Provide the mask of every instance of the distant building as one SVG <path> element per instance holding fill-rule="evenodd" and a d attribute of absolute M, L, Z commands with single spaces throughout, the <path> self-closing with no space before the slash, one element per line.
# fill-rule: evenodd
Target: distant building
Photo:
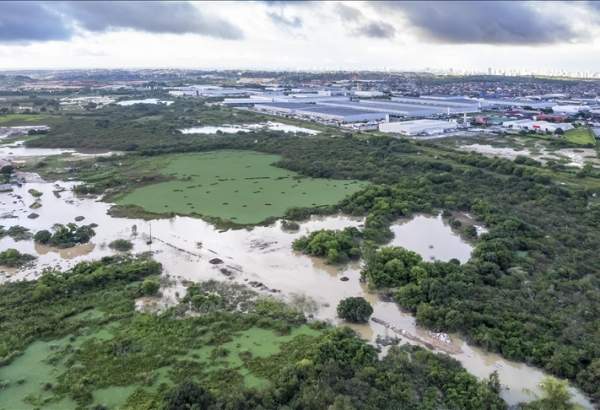
<path fill-rule="evenodd" d="M 339 123 L 366 122 L 387 120 L 388 116 L 386 113 L 347 107 L 330 106 L 322 104 L 298 103 L 261 103 L 254 106 L 256 110 L 273 114 L 286 115 L 326 122 Z"/>
<path fill-rule="evenodd" d="M 529 99 L 502 99 L 487 98 L 479 100 L 482 108 L 487 109 L 504 109 L 516 107 L 521 108 L 530 108 L 538 110 L 552 108 L 554 102 L 544 101 L 537 101 Z"/>
<path fill-rule="evenodd" d="M 369 98 L 380 97 L 384 96 L 384 93 L 380 91 L 354 91 L 353 93 L 356 97 Z"/>
<path fill-rule="evenodd" d="M 526 119 L 507 121 L 502 123 L 503 127 L 508 128 L 522 130 L 536 131 L 541 132 L 550 132 L 555 133 L 559 129 L 566 131 L 574 128 L 572 124 L 566 123 L 552 123 L 545 121 L 538 121 Z"/>
<path fill-rule="evenodd" d="M 533 119 L 537 121 L 545 121 L 558 123 L 562 123 L 566 122 L 568 118 L 566 115 L 554 114 L 537 114 L 539 115 L 535 115 Z"/>
<path fill-rule="evenodd" d="M 453 121 L 447 121 L 424 119 L 419 120 L 381 123 L 379 126 L 379 131 L 387 133 L 394 133 L 408 136 L 427 135 L 435 135 L 458 129 L 458 124 Z"/>
<path fill-rule="evenodd" d="M 555 105 L 551 108 L 555 113 L 576 114 L 583 111 L 589 111 L 590 107 L 589 106 L 581 105 Z"/>

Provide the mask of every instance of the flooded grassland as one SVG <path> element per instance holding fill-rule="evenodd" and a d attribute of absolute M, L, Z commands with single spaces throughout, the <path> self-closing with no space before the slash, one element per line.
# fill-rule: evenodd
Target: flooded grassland
<path fill-rule="evenodd" d="M 262 293 L 279 297 L 300 308 L 310 317 L 336 323 L 343 324 L 336 316 L 335 308 L 341 299 L 351 296 L 363 296 L 373 305 L 374 313 L 369 324 L 352 326 L 364 338 L 374 343 L 381 337 L 398 338 L 401 343 L 417 344 L 439 352 L 444 352 L 460 361 L 467 370 L 481 378 L 497 370 L 504 389 L 502 395 L 511 404 L 532 398 L 524 389 L 538 392 L 538 384 L 545 374 L 538 369 L 506 360 L 470 345 L 458 335 L 438 334 L 416 326 L 414 317 L 398 308 L 396 304 L 370 292 L 360 280 L 361 262 L 340 266 L 326 265 L 323 261 L 294 252 L 291 245 L 294 240 L 310 232 L 321 229 L 341 229 L 351 226 L 362 226 L 363 219 L 339 215 L 313 218 L 300 224 L 300 230 L 293 232 L 282 229 L 280 220 L 267 226 L 224 231 L 201 219 L 182 216 L 153 220 L 111 217 L 108 212 L 111 205 L 94 197 L 78 196 L 71 190 L 78 182 L 45 182 L 25 174 L 26 182 L 11 192 L 0 193 L 0 226 L 20 225 L 35 231 L 49 228 L 55 223 L 73 222 L 77 216 L 85 216 L 84 223 L 97 223 L 96 235 L 89 244 L 65 251 L 35 245 L 33 241 L 15 241 L 7 236 L 0 240 L 0 249 L 14 248 L 37 257 L 34 264 L 19 270 L 5 270 L 0 275 L 2 281 L 34 279 L 44 267 L 66 269 L 83 260 L 92 260 L 116 253 L 107 245 L 116 238 L 129 239 L 133 244 L 133 253 L 152 252 L 153 258 L 164 266 L 163 297 L 158 306 L 174 304 L 185 295 L 186 285 L 211 279 L 245 285 Z M 472 246 L 457 235 L 441 216 L 418 215 L 409 220 L 399 221 L 390 228 L 395 235 L 390 245 L 405 247 L 418 253 L 426 260 L 435 259 L 445 261 L 455 258 L 462 262 L 469 260 Z M 35 200 L 30 193 L 31 188 L 42 193 L 36 219 L 26 217 L 31 213 L 30 206 Z M 578 402 L 587 407 L 592 407 L 581 394 L 573 390 Z M 164 191 L 156 200 L 168 200 L 176 193 Z M 139 303 L 140 308 L 153 303 L 151 298 Z M 47 346 L 37 346 L 44 353 Z"/>

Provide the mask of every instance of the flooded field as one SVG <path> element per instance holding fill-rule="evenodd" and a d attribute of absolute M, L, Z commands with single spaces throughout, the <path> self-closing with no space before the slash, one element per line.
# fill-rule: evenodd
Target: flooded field
<path fill-rule="evenodd" d="M 457 146 L 457 149 L 470 152 L 473 151 L 491 157 L 499 157 L 513 160 L 518 156 L 525 156 L 541 162 L 545 163 L 549 160 L 563 162 L 568 166 L 582 168 L 587 162 L 591 163 L 595 166 L 600 166 L 600 161 L 594 148 L 583 148 L 579 149 L 565 148 L 552 151 L 539 147 L 533 150 L 527 148 L 519 149 L 508 147 L 500 147 L 487 144 L 470 144 Z"/>
<path fill-rule="evenodd" d="M 257 224 L 271 217 L 282 217 L 288 209 L 294 207 L 312 207 L 336 204 L 345 197 L 363 188 L 367 184 L 357 181 L 302 177 L 298 174 L 273 166 L 281 157 L 248 151 L 214 151 L 212 152 L 176 155 L 169 156 L 167 164 L 160 171 L 162 175 L 175 177 L 175 179 L 139 187 L 115 200 L 119 205 L 135 205 L 154 213 L 174 212 L 185 215 L 195 214 L 219 218 L 241 224 Z"/>
<path fill-rule="evenodd" d="M 449 225 L 443 222 L 441 214 L 436 217 L 422 215 L 418 215 L 411 219 L 392 225 L 391 229 L 394 234 L 394 238 L 389 245 L 404 247 L 420 254 L 424 260 L 429 261 L 437 260 L 444 261 L 448 261 L 453 258 L 458 259 L 462 264 L 469 260 L 472 249 L 470 245 L 458 236 L 454 235 Z"/>
<path fill-rule="evenodd" d="M 0 127 L 0 140 L 10 137 L 13 137 L 23 135 L 27 135 L 29 131 L 45 131 L 49 130 L 49 127 L 45 125 L 35 125 L 33 126 L 24 126 Z"/>
<path fill-rule="evenodd" d="M 345 216 L 315 217 L 301 224 L 299 232 L 284 232 L 279 221 L 272 225 L 248 229 L 221 231 L 203 220 L 185 217 L 148 221 L 110 217 L 106 212 L 111 205 L 92 198 L 78 198 L 71 193 L 74 182 L 45 183 L 29 176 L 30 181 L 10 192 L 0 194 L 0 226 L 22 225 L 34 231 L 50 228 L 54 223 L 72 223 L 77 216 L 86 217 L 81 223 L 98 223 L 92 242 L 66 251 L 37 246 L 31 241 L 14 241 L 8 237 L 0 239 L 0 249 L 14 248 L 38 257 L 34 265 L 21 270 L 5 270 L 0 273 L 0 281 L 32 279 L 45 267 L 68 268 L 83 260 L 90 260 L 116 253 L 106 245 L 116 238 L 130 239 L 134 245 L 133 252 L 150 251 L 164 267 L 163 305 L 169 305 L 184 295 L 186 281 L 222 280 L 245 284 L 263 293 L 283 298 L 302 309 L 309 316 L 339 324 L 335 311 L 338 301 L 349 296 L 363 296 L 373 304 L 374 314 L 369 324 L 352 326 L 362 337 L 375 343 L 378 337 L 396 337 L 403 343 L 417 344 L 435 351 L 444 352 L 460 361 L 467 370 L 481 378 L 496 370 L 504 387 L 503 396 L 511 405 L 532 398 L 524 389 L 538 392 L 538 384 L 546 374 L 536 368 L 509 361 L 471 346 L 458 336 L 433 333 L 416 325 L 414 317 L 400 310 L 396 304 L 369 292 L 360 280 L 360 262 L 339 267 L 327 265 L 320 260 L 293 252 L 291 243 L 300 236 L 318 229 L 340 229 L 350 226 L 361 226 L 363 219 Z M 405 247 L 421 254 L 425 260 L 458 258 L 462 263 L 469 259 L 472 248 L 453 233 L 440 217 L 419 215 L 408 221 L 400 221 L 392 226 L 395 237 L 390 244 Z M 32 188 L 42 193 L 38 219 L 28 219 L 30 205 L 36 200 L 28 191 Z M 573 390 L 577 402 L 590 409 L 592 405 L 578 392 Z M 67 189 L 58 195 L 53 194 L 60 187 Z M 35 346 L 42 351 L 48 346 Z"/>
<path fill-rule="evenodd" d="M 219 132 L 227 134 L 234 134 L 240 132 L 248 132 L 263 129 L 275 131 L 280 131 L 288 133 L 305 133 L 311 135 L 315 135 L 319 133 L 319 131 L 301 127 L 275 122 L 269 122 L 254 124 L 229 125 L 217 126 L 205 126 L 193 127 L 179 130 L 184 134 L 215 134 Z"/>

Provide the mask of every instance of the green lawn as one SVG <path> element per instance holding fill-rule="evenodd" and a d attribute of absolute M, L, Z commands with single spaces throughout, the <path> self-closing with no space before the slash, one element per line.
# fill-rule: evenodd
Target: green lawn
<path fill-rule="evenodd" d="M 575 128 L 564 133 L 564 137 L 566 141 L 576 144 L 585 145 L 590 144 L 595 145 L 596 141 L 590 129 L 582 127 L 578 128 Z"/>
<path fill-rule="evenodd" d="M 257 224 L 269 218 L 283 216 L 287 209 L 293 207 L 309 207 L 334 204 L 365 186 L 362 182 L 301 177 L 296 173 L 272 166 L 279 158 L 278 156 L 246 151 L 217 151 L 216 152 L 171 155 L 161 173 L 176 178 L 170 181 L 140 187 L 116 200 L 119 205 L 139 205 L 149 212 L 160 213 L 196 214 L 209 217 L 215 217 L 241 224 Z"/>
<path fill-rule="evenodd" d="M 46 120 L 50 116 L 39 114 L 7 114 L 5 115 L 0 115 L 0 126 L 17 125 L 21 125 L 36 124 Z"/>

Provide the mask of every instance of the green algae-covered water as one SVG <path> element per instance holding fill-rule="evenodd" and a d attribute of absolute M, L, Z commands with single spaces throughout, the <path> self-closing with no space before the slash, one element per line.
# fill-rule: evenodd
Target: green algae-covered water
<path fill-rule="evenodd" d="M 301 177 L 296 173 L 271 165 L 281 159 L 279 156 L 248 151 L 214 151 L 216 152 L 172 155 L 162 173 L 175 179 L 168 181 L 141 187 L 117 200 L 118 204 L 139 206 L 150 212 L 159 213 L 197 214 L 210 217 L 215 217 L 241 224 L 254 224 L 259 223 L 271 217 L 282 217 L 287 209 L 294 207 L 310 207 L 336 204 L 342 199 L 365 186 L 365 182 Z"/>

